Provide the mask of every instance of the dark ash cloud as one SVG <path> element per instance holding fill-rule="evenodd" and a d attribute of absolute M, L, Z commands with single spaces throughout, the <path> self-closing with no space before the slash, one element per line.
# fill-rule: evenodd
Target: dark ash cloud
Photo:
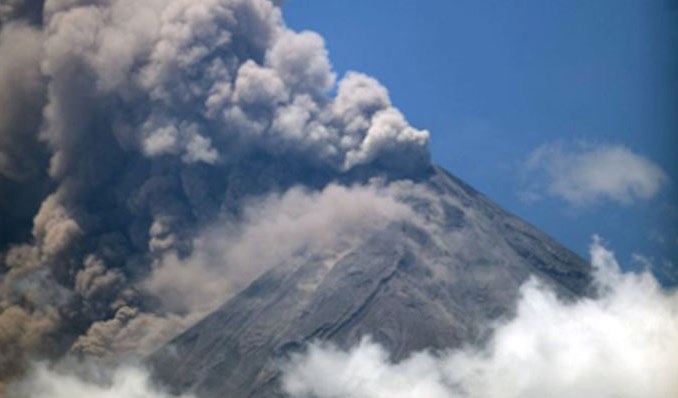
<path fill-rule="evenodd" d="M 45 0 L 5 0 L 0 6 L 0 26 L 4 23 L 14 20 L 19 20 L 38 25 L 42 23 L 42 16 Z"/>
<path fill-rule="evenodd" d="M 28 358 L 58 358 L 68 353 L 87 356 L 118 355 L 148 350 L 194 320 L 198 313 L 185 306 L 168 305 L 159 286 L 172 286 L 160 269 L 172 259 L 184 266 L 200 256 L 200 239 L 216 219 L 232 230 L 249 230 L 247 210 L 252 199 L 280 195 L 297 185 L 308 187 L 308 193 L 282 197 L 322 205 L 330 181 L 365 181 L 374 174 L 394 178 L 415 175 L 429 167 L 428 132 L 411 127 L 389 99 L 387 90 L 372 78 L 353 72 L 337 80 L 322 38 L 313 32 L 295 32 L 285 26 L 278 6 L 267 0 L 152 0 L 51 0 L 46 2 L 13 0 L 0 5 L 0 217 L 7 221 L 0 229 L 0 382 L 22 372 Z M 223 281 L 239 287 L 244 281 Z"/>

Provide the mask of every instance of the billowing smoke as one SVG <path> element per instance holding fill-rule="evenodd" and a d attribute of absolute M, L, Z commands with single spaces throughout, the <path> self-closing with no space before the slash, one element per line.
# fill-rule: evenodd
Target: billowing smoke
<path fill-rule="evenodd" d="M 195 241 L 193 255 L 180 259 L 174 254 L 169 254 L 144 282 L 143 287 L 161 299 L 166 308 L 172 308 L 179 312 L 209 310 L 220 304 L 264 271 L 278 264 L 294 259 L 300 253 L 312 253 L 313 257 L 330 256 L 352 247 L 372 231 L 378 231 L 388 223 L 413 216 L 409 207 L 397 201 L 391 192 L 371 186 L 348 188 L 332 184 L 319 192 L 309 192 L 301 188 L 293 188 L 281 195 L 272 195 L 245 209 L 244 223 L 234 227 L 227 223 L 219 223 L 202 231 Z"/>
<path fill-rule="evenodd" d="M 50 0 L 44 1 L 12 0 L 0 5 L 0 220 L 0 382 L 22 372 L 29 357 L 54 358 L 68 352 L 99 356 L 146 351 L 170 337 L 284 256 L 314 246 L 333 239 L 322 223 L 348 219 L 343 232 L 358 237 L 363 228 L 402 216 L 403 210 L 391 199 L 380 198 L 378 188 L 343 188 L 329 184 L 336 180 L 344 184 L 365 183 L 377 175 L 387 180 L 416 175 L 428 167 L 428 132 L 411 127 L 390 101 L 387 90 L 372 78 L 352 71 L 337 82 L 321 37 L 313 32 L 295 32 L 285 27 L 279 7 L 267 0 Z M 192 266 L 208 275 L 219 274 L 202 292 L 191 291 Z M 306 229 L 293 237 L 275 222 L 286 216 Z M 250 255 L 274 240 L 279 250 L 256 262 Z M 326 211 L 330 203 L 347 201 L 363 204 Z M 305 218 L 303 208 L 320 212 L 320 219 Z M 215 272 L 208 267 L 222 267 L 229 271 Z"/>
<path fill-rule="evenodd" d="M 448 352 L 419 352 L 398 363 L 390 361 L 388 351 L 367 339 L 348 351 L 342 351 L 332 346 L 320 343 L 311 345 L 305 353 L 295 355 L 284 365 L 283 388 L 292 398 L 399 398 L 449 398 L 614 397 L 646 397 L 666 398 L 678 396 L 678 292 L 664 292 L 649 271 L 638 273 L 621 273 L 613 254 L 595 237 L 590 249 L 598 291 L 598 298 L 585 298 L 573 303 L 561 301 L 554 292 L 533 279 L 522 285 L 516 318 L 496 327 L 492 340 L 483 348 L 472 347 Z"/>
<path fill-rule="evenodd" d="M 263 272 L 279 264 L 311 256 L 329 264 L 349 248 L 391 222 L 412 218 L 412 211 L 401 199 L 398 179 L 416 179 L 429 168 L 428 133 L 412 127 L 390 101 L 387 90 L 371 77 L 353 71 L 338 79 L 331 66 L 322 38 L 313 32 L 294 32 L 285 26 L 277 2 L 266 0 L 10 0 L 0 4 L 0 353 L 0 396 L 7 381 L 15 380 L 6 392 L 17 397 L 72 396 L 168 396 L 137 366 L 108 368 L 110 363 L 150 352 L 232 296 Z M 600 297 L 566 305 L 535 281 L 524 286 L 517 319 L 498 327 L 490 347 L 446 353 L 420 353 L 394 365 L 382 348 L 367 341 L 347 353 L 319 344 L 285 365 L 283 386 L 293 397 L 455 397 L 536 396 L 628 394 L 675 397 L 677 296 L 663 294 L 649 274 L 619 274 L 610 253 L 595 243 L 591 252 L 599 270 Z M 82 359 L 86 365 L 75 373 L 64 370 Z"/>
<path fill-rule="evenodd" d="M 163 311 L 140 312 L 127 306 L 117 311 L 114 319 L 96 323 L 72 345 L 74 350 L 98 356 L 123 352 L 135 352 L 147 353 L 173 335 L 191 325 L 219 306 L 265 271 L 276 265 L 291 261 L 298 261 L 300 256 L 311 255 L 315 258 L 331 258 L 391 222 L 412 217 L 411 209 L 396 199 L 396 192 L 375 185 L 347 187 L 331 184 L 321 191 L 314 192 L 301 188 L 293 188 L 282 194 L 273 194 L 259 199 L 245 208 L 240 223 L 231 223 L 223 219 L 205 226 L 192 241 L 193 253 L 182 258 L 175 251 L 169 251 L 152 264 L 152 271 L 136 286 L 140 291 L 154 297 Z"/>

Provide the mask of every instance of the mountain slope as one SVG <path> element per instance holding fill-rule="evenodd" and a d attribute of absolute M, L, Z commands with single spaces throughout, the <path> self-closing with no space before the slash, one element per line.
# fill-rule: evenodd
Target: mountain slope
<path fill-rule="evenodd" d="M 278 397 L 275 359 L 302 348 L 305 343 L 316 339 L 329 340 L 342 347 L 352 346 L 365 334 L 385 346 L 396 360 L 416 350 L 447 348 L 480 341 L 488 336 L 490 321 L 510 315 L 521 284 L 531 275 L 538 276 L 564 296 L 585 295 L 590 282 L 589 264 L 538 230 L 504 211 L 482 195 L 441 169 L 433 168 L 428 175 L 410 189 L 403 199 L 419 215 L 418 220 L 395 222 L 333 258 L 306 256 L 267 272 L 234 298 L 151 356 L 149 361 L 158 377 L 176 391 L 193 391 L 207 397 Z"/>

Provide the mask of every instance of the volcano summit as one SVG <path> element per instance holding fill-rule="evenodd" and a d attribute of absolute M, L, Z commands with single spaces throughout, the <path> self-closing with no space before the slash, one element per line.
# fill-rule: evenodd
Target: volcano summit
<path fill-rule="evenodd" d="M 606 250 L 594 251 L 602 267 L 595 268 L 535 228 L 513 216 L 430 160 L 430 132 L 412 126 L 392 102 L 388 90 L 372 77 L 351 70 L 339 78 L 332 67 L 322 37 L 310 31 L 296 32 L 285 25 L 279 1 L 261 0 L 11 0 L 0 5 L 0 397 L 171 396 L 167 391 L 202 397 L 394 397 L 393 393 L 363 392 L 361 381 L 349 394 L 305 389 L 286 369 L 324 343 L 337 352 L 378 344 L 368 357 L 393 364 L 432 361 L 425 355 L 488 343 L 499 325 L 516 316 L 534 279 L 543 283 L 541 308 L 576 302 L 604 313 L 595 319 L 624 319 L 617 331 L 646 327 L 633 336 L 646 336 L 631 360 L 618 360 L 612 376 L 596 377 L 617 389 L 623 379 L 636 386 L 663 389 L 657 396 L 675 397 L 670 358 L 678 357 L 677 297 L 659 291 L 648 276 L 609 276 L 638 300 L 621 300 L 624 309 L 607 318 L 608 303 L 596 275 L 616 264 Z M 596 345 L 585 339 L 581 347 L 601 346 L 606 349 L 580 358 L 618 358 L 624 350 L 609 349 L 594 332 Z M 560 353 L 549 334 L 545 340 L 523 338 L 545 347 L 546 364 Z M 131 362 L 148 367 L 152 376 L 134 370 L 117 373 Z M 546 327 L 588 318 L 567 315 L 546 323 Z M 654 365 L 651 378 L 631 365 Z M 455 390 L 461 387 L 441 376 L 438 381 Z M 627 335 L 614 335 L 613 342 L 634 340 Z M 525 370 L 548 368 L 540 361 Z M 363 374 L 391 374 L 366 369 Z M 584 376 L 584 389 L 593 382 Z"/>
<path fill-rule="evenodd" d="M 382 191 L 398 198 L 412 212 L 371 231 L 360 240 L 326 256 L 313 252 L 298 256 L 266 273 L 214 312 L 163 347 L 149 358 L 161 379 L 178 391 L 196 392 L 199 396 L 280 397 L 276 361 L 316 340 L 328 341 L 347 350 L 368 335 L 384 346 L 396 362 L 420 350 L 458 348 L 464 343 L 482 343 L 489 333 L 488 324 L 512 314 L 518 298 L 519 287 L 533 274 L 567 298 L 581 297 L 589 290 L 591 279 L 590 265 L 536 229 L 506 212 L 469 186 L 437 167 L 433 167 L 417 181 L 395 181 Z"/>

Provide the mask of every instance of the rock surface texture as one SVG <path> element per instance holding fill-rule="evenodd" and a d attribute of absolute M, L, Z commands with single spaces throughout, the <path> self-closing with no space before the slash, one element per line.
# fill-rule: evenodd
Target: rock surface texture
<path fill-rule="evenodd" d="M 588 294 L 591 279 L 590 266 L 585 261 L 538 230 L 505 211 L 478 192 L 442 169 L 433 167 L 410 188 L 402 187 L 402 200 L 412 207 L 416 216 L 411 220 L 394 222 L 359 243 L 329 258 L 308 253 L 265 273 L 246 289 L 152 355 L 149 362 L 157 377 L 177 392 L 194 392 L 203 397 L 279 397 L 277 361 L 292 352 L 300 350 L 310 341 L 325 340 L 344 348 L 351 347 L 367 334 L 387 348 L 395 361 L 421 349 L 442 349 L 481 342 L 490 335 L 492 322 L 512 315 L 521 284 L 532 275 L 552 286 L 565 298 Z"/>

